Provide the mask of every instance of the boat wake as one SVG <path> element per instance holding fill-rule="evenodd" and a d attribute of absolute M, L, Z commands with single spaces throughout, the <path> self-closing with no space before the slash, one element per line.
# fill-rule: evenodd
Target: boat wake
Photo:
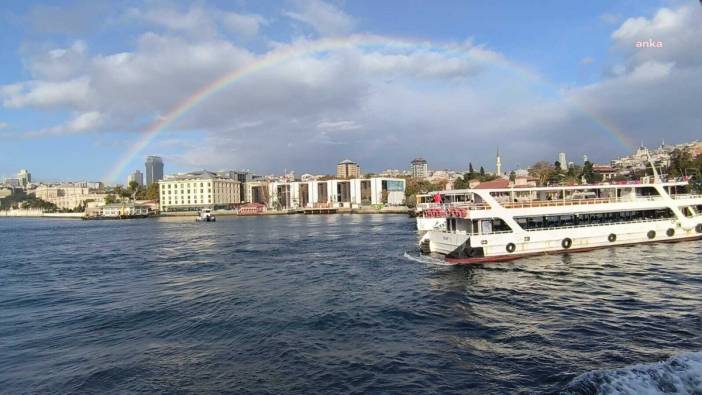
<path fill-rule="evenodd" d="M 677 355 L 663 362 L 648 364 L 635 365 L 619 369 L 592 371 L 579 376 L 569 383 L 562 393 L 567 394 L 696 394 L 702 393 L 702 352 L 690 352 Z"/>
<path fill-rule="evenodd" d="M 428 255 L 416 255 L 412 253 L 408 252 L 404 252 L 403 257 L 414 262 L 426 264 L 445 266 L 455 266 L 447 262 L 442 258 L 437 257 Z"/>

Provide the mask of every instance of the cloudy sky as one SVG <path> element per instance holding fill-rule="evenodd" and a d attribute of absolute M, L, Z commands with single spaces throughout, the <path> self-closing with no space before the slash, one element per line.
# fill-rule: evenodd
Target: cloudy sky
<path fill-rule="evenodd" d="M 697 0 L 607 0 L 573 1 L 545 0 L 538 3 L 519 1 L 318 0 L 246 1 L 86 1 L 2 2 L 0 12 L 0 178 L 27 167 L 39 180 L 86 179 L 124 182 L 127 172 L 143 168 L 144 155 L 163 155 L 167 173 L 195 169 L 251 169 L 260 174 L 281 173 L 285 169 L 303 173 L 333 173 L 335 164 L 346 157 L 358 161 L 365 172 L 407 167 L 414 157 L 423 155 L 434 169 L 465 169 L 469 161 L 492 170 L 498 145 L 506 167 L 526 166 L 540 159 L 554 160 L 561 150 L 578 163 L 584 153 L 597 162 L 627 153 L 642 141 L 650 146 L 702 138 L 702 7 Z M 662 42 L 662 48 L 637 48 L 637 41 Z"/>

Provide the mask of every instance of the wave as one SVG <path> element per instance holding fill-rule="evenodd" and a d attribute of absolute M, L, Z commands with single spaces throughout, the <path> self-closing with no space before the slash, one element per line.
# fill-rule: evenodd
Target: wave
<path fill-rule="evenodd" d="M 609 394 L 613 395 L 624 394 L 702 394 L 702 352 L 686 352 L 670 358 L 666 361 L 649 364 L 640 364 L 618 369 L 594 371 L 582 374 L 570 382 L 562 392 L 564 394 Z"/>
<path fill-rule="evenodd" d="M 415 262 L 426 264 L 438 265 L 443 266 L 455 266 L 454 264 L 448 263 L 445 259 L 436 257 L 429 255 L 415 255 L 408 252 L 404 252 L 403 255 L 404 258 Z"/>

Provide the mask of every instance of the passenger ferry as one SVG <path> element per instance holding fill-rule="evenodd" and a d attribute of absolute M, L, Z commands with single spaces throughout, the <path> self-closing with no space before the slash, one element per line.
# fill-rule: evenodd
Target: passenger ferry
<path fill-rule="evenodd" d="M 669 242 L 702 238 L 702 195 L 691 194 L 687 178 L 663 183 L 656 173 L 653 183 L 648 180 L 616 184 L 490 189 L 468 189 L 437 192 L 441 202 L 420 202 L 417 223 L 421 236 L 419 244 L 422 253 L 437 253 L 445 256 L 447 263 L 461 264 L 512 260 L 524 256 L 582 251 L 605 247 L 664 241 Z"/>

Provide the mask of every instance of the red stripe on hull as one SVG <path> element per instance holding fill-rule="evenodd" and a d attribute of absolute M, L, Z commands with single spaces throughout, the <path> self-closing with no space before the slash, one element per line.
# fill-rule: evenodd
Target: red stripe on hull
<path fill-rule="evenodd" d="M 445 258 L 446 262 L 457 265 L 496 262 L 503 262 L 515 260 L 522 258 L 537 256 L 562 254 L 567 253 L 586 252 L 604 248 L 627 246 L 664 242 L 672 243 L 677 242 L 690 241 L 702 239 L 702 235 L 697 236 L 675 239 L 646 241 L 634 243 L 620 244 L 591 247 L 587 247 L 549 251 L 519 254 L 501 255 L 487 257 L 467 258 Z"/>

